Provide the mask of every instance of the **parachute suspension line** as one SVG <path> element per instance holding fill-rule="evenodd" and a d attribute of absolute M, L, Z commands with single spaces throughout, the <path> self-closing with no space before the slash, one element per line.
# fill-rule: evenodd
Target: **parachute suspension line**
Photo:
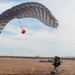
<path fill-rule="evenodd" d="M 23 29 L 22 25 L 19 19 L 18 19 L 21 29 Z"/>
<path fill-rule="evenodd" d="M 24 30 L 21 23 L 19 19 L 18 20 L 21 28 L 21 32 L 22 34 L 26 33 L 26 32 L 25 28 Z"/>

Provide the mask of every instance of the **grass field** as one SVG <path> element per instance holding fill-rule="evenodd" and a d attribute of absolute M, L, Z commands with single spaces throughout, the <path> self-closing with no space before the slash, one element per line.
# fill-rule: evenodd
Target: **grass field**
<path fill-rule="evenodd" d="M 33 59 L 25 58 L 0 58 L 0 75 L 52 75 L 50 73 L 53 69 L 52 63 L 42 63 L 38 62 L 42 59 L 35 59 L 31 58 Z M 75 75 L 75 60 L 70 59 L 72 60 L 67 59 L 66 61 L 66 59 L 62 59 L 63 63 L 61 65 L 58 69 L 58 72 L 59 70 L 60 74 L 55 74 L 58 75 Z"/>

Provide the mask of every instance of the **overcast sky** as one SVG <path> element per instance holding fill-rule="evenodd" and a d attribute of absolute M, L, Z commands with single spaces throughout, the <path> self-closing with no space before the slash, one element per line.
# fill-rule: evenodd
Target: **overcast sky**
<path fill-rule="evenodd" d="M 46 6 L 53 14 L 59 22 L 59 25 L 57 29 L 45 26 L 45 25 L 38 20 L 37 19 L 29 18 L 20 19 L 22 25 L 25 30 L 26 28 L 26 34 L 22 35 L 21 32 L 21 28 L 18 20 L 12 20 L 7 24 L 2 32 L 2 34 L 0 34 L 0 55 L 8 55 L 25 56 L 36 56 L 36 55 L 49 57 L 50 56 L 56 56 L 54 55 L 61 56 L 68 56 L 66 55 L 73 56 L 71 55 L 75 56 L 75 0 L 0 0 L 0 14 L 4 11 L 14 6 L 22 3 L 31 2 L 38 2 Z"/>

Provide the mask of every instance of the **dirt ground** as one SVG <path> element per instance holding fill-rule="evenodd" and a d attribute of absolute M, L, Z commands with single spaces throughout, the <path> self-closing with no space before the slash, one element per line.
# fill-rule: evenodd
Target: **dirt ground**
<path fill-rule="evenodd" d="M 51 72 L 53 69 L 52 63 L 46 63 L 44 62 L 42 63 L 38 61 L 42 59 L 32 59 L 18 58 L 0 58 L 0 75 L 51 75 Z M 55 74 L 58 75 L 75 75 L 75 60 L 62 60 L 63 62 L 59 68 L 58 67 L 59 74 Z"/>

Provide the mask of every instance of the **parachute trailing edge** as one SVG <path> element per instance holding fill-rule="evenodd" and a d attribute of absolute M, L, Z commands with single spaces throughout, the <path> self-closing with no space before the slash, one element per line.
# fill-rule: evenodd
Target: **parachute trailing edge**
<path fill-rule="evenodd" d="M 5 11 L 1 14 L 0 15 L 0 34 L 8 22 L 12 20 L 12 19 L 19 18 L 17 19 L 32 17 L 30 18 L 35 18 L 42 22 L 43 23 L 47 26 L 54 27 L 52 28 L 57 28 L 58 26 L 58 22 L 54 16 L 52 15 L 51 11 L 47 10 L 49 9 L 47 8 L 43 5 L 39 3 L 35 2 L 26 2 L 28 3 L 24 3 L 13 7 Z"/>

